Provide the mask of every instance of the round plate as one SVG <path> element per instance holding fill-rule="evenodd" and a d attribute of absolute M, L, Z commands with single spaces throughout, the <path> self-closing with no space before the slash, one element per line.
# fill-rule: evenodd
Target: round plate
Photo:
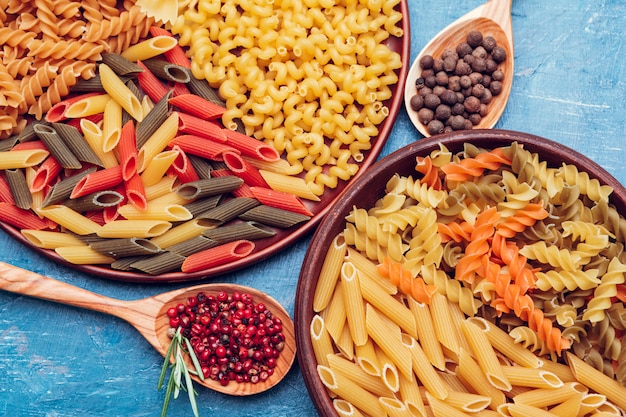
<path fill-rule="evenodd" d="M 317 409 L 321 416 L 336 416 L 332 401 L 317 374 L 315 357 L 310 336 L 310 324 L 314 315 L 313 306 L 313 297 L 322 265 L 328 249 L 336 235 L 345 228 L 345 218 L 355 205 L 360 208 L 370 208 L 384 193 L 386 183 L 394 173 L 405 175 L 415 174 L 416 156 L 426 156 L 443 144 L 453 153 L 461 151 L 465 142 L 489 149 L 510 145 L 515 140 L 531 152 L 536 153 L 551 166 L 559 166 L 563 163 L 575 165 L 603 184 L 611 186 L 614 190 L 610 197 L 618 212 L 626 213 L 626 188 L 600 166 L 585 156 L 561 144 L 533 135 L 511 131 L 492 129 L 494 130 L 472 130 L 455 132 L 422 139 L 387 156 L 374 165 L 361 177 L 346 189 L 342 199 L 332 207 L 329 214 L 321 222 L 312 239 L 315 243 L 310 246 L 305 256 L 297 287 L 294 316 L 299 363 L 309 393 Z"/>
<path fill-rule="evenodd" d="M 191 281 L 223 274 L 245 267 L 271 256 L 288 247 L 311 232 L 326 214 L 348 184 L 360 176 L 374 163 L 382 149 L 391 131 L 403 102 L 403 90 L 408 71 L 410 55 L 410 37 L 409 14 L 407 0 L 400 0 L 399 9 L 404 17 L 399 24 L 404 32 L 402 37 L 389 37 L 385 42 L 390 49 L 400 55 L 402 62 L 402 67 L 397 71 L 398 83 L 391 87 L 392 97 L 384 103 L 389 109 L 388 115 L 379 127 L 379 135 L 371 140 L 371 149 L 363 152 L 364 160 L 359 163 L 360 168 L 357 174 L 348 181 L 340 181 L 335 189 L 327 188 L 318 202 L 304 201 L 304 203 L 313 214 L 312 218 L 305 223 L 286 229 L 276 229 L 276 236 L 255 241 L 256 247 L 250 255 L 238 260 L 208 269 L 191 273 L 173 272 L 156 275 L 151 275 L 140 272 L 118 271 L 105 266 L 97 265 L 78 265 L 67 262 L 52 250 L 37 248 L 22 236 L 19 229 L 0 221 L 0 228 L 17 240 L 55 261 L 85 273 L 119 281 L 152 283 L 175 282 Z"/>

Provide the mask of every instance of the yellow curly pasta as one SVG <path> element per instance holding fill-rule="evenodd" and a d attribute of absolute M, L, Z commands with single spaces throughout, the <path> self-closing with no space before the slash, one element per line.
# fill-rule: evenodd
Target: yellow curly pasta
<path fill-rule="evenodd" d="M 572 272 L 577 270 L 581 262 L 581 256 L 565 248 L 561 249 L 554 245 L 549 246 L 543 241 L 533 243 L 523 246 L 520 250 L 520 254 L 530 259 L 536 260 L 542 263 L 551 265 L 553 267 L 563 268 L 563 270 Z"/>
<path fill-rule="evenodd" d="M 573 291 L 579 288 L 585 290 L 594 288 L 600 283 L 600 279 L 598 279 L 599 271 L 598 269 L 590 269 L 586 270 L 565 271 L 561 270 L 551 270 L 544 272 L 536 272 L 536 286 L 543 291 L 547 291 L 552 290 L 557 291 L 561 291 L 566 288 L 570 291 Z"/>
<path fill-rule="evenodd" d="M 617 294 L 617 290 L 616 285 L 625 283 L 626 273 L 626 264 L 621 263 L 618 258 L 613 258 L 609 264 L 607 272 L 601 278 L 601 282 L 595 290 L 592 298 L 588 303 L 583 315 L 583 320 L 587 320 L 592 323 L 596 323 L 604 319 L 606 310 L 610 307 L 612 303 L 611 298 Z"/>
<path fill-rule="evenodd" d="M 423 265 L 420 269 L 419 275 L 427 284 L 434 285 L 441 294 L 446 295 L 449 300 L 458 304 L 462 312 L 470 317 L 475 315 L 478 311 L 482 304 L 480 300 L 474 296 L 474 292 L 469 288 L 462 285 L 458 280 L 451 278 L 443 271 L 439 269 L 431 263 L 430 265 Z"/>

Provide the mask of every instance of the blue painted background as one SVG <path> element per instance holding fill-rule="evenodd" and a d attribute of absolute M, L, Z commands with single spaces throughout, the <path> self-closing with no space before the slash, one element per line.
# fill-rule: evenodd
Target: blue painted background
<path fill-rule="evenodd" d="M 625 119 L 626 115 L 626 1 L 573 0 L 566 2 L 548 2 L 541 0 L 513 0 L 513 26 L 515 37 L 515 70 L 512 95 L 502 118 L 496 127 L 528 132 L 552 139 L 583 153 L 600 164 L 622 182 L 626 183 Z M 0 415 L 20 417 L 129 416 L 159 416 L 164 393 L 156 390 L 162 358 L 129 324 L 110 316 L 0 292 Z M 199 387 L 199 407 L 202 416 L 316 416 L 297 364 L 284 381 L 266 393 L 247 398 L 231 397 Z M 146 297 L 184 285 L 142 285 L 117 283 L 80 274 L 43 258 L 0 232 L 0 260 L 106 295 L 128 300 Z M 287 250 L 259 264 L 213 280 L 252 286 L 271 294 L 292 314 L 299 267 L 310 241 L 305 239 Z M 409 0 L 411 27 L 412 58 L 428 39 L 453 20 L 481 4 L 481 0 Z M 420 138 L 402 109 L 392 134 L 381 156 Z M 182 396 L 171 403 L 169 417 L 191 416 L 188 400 Z"/>

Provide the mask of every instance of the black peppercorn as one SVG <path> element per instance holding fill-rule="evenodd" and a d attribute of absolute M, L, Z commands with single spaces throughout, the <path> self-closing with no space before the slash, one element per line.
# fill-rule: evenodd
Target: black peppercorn
<path fill-rule="evenodd" d="M 481 32 L 477 30 L 472 30 L 467 34 L 466 38 L 466 42 L 473 48 L 475 48 L 482 44 L 483 36 Z"/>
<path fill-rule="evenodd" d="M 450 106 L 444 104 L 440 104 L 435 110 L 435 119 L 443 121 L 447 120 L 451 115 L 451 110 Z"/>
<path fill-rule="evenodd" d="M 499 63 L 503 62 L 506 58 L 506 51 L 504 48 L 500 46 L 495 46 L 497 47 L 494 47 L 491 53 L 491 57 L 495 62 Z"/>
<path fill-rule="evenodd" d="M 434 117 L 434 111 L 428 108 L 424 107 L 418 111 L 418 119 L 422 124 L 427 125 Z"/>
<path fill-rule="evenodd" d="M 443 133 L 444 129 L 444 124 L 439 120 L 433 120 L 427 124 L 427 129 L 429 133 L 429 134 L 434 135 L 438 134 Z"/>
<path fill-rule="evenodd" d="M 411 108 L 415 111 L 417 111 L 422 108 L 424 104 L 423 97 L 417 94 L 412 96 L 410 100 L 410 104 Z"/>
<path fill-rule="evenodd" d="M 502 92 L 503 86 L 502 82 L 500 81 L 492 81 L 489 88 L 493 96 L 497 96 L 498 95 Z"/>
<path fill-rule="evenodd" d="M 480 109 L 480 101 L 477 97 L 473 96 L 470 96 L 465 99 L 464 104 L 465 108 L 468 113 L 474 113 L 479 111 Z"/>
<path fill-rule="evenodd" d="M 481 45 L 484 47 L 487 52 L 491 52 L 496 45 L 497 47 L 497 42 L 493 36 L 488 35 L 483 37 L 483 40 Z"/>
<path fill-rule="evenodd" d="M 434 59 L 431 55 L 424 55 L 420 60 L 420 67 L 423 69 L 430 69 L 433 67 Z"/>
<path fill-rule="evenodd" d="M 435 94 L 429 94 L 424 97 L 424 106 L 430 109 L 435 109 L 441 102 L 440 98 Z"/>

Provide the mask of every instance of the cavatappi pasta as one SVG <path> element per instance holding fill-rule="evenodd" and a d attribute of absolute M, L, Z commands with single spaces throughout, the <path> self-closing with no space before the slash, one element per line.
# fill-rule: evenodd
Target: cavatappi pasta
<path fill-rule="evenodd" d="M 626 407 L 626 383 L 622 362 L 626 282 L 624 219 L 609 202 L 612 190 L 571 165 L 551 166 L 518 144 L 485 150 L 466 142 L 461 152 L 453 153 L 443 146 L 425 157 L 417 156 L 415 173 L 407 176 L 395 175 L 388 180 L 384 194 L 370 207 L 353 207 L 346 219 L 344 231 L 334 238 L 317 285 L 311 335 L 320 347 L 316 352 L 320 379 L 343 410 L 352 406 L 365 415 L 379 415 L 391 407 L 408 409 L 406 416 L 449 416 L 453 415 L 556 416 L 622 415 Z M 352 363 L 366 374 L 385 382 L 375 351 L 381 350 L 398 372 L 399 387 L 387 384 L 391 394 L 365 387 L 341 361 Z M 359 322 L 349 318 L 355 301 L 346 299 L 346 271 L 350 271 L 350 294 L 358 294 L 353 281 L 358 282 L 365 310 L 366 338 L 349 328 Z M 364 390 L 379 401 L 356 398 Z M 435 214 L 431 221 L 419 223 L 429 213 Z M 412 391 L 418 387 L 419 399 Z"/>
<path fill-rule="evenodd" d="M 397 0 L 388 1 L 340 2 L 290 0 L 264 2 L 223 0 L 218 2 L 202 0 L 182 9 L 171 27 L 173 33 L 179 35 L 181 45 L 187 46 L 193 74 L 217 88 L 228 109 L 222 116 L 224 125 L 234 130 L 242 122 L 248 134 L 273 146 L 284 155 L 290 165 L 289 175 L 303 173 L 310 192 L 319 196 L 327 188 L 335 188 L 340 180 L 346 180 L 355 175 L 364 152 L 371 148 L 370 140 L 378 135 L 378 127 L 390 112 L 384 103 L 391 97 L 391 88 L 399 80 L 396 72 L 401 66 L 400 55 L 386 46 L 385 39 L 403 36 L 402 29 L 396 24 L 402 19 Z"/>

